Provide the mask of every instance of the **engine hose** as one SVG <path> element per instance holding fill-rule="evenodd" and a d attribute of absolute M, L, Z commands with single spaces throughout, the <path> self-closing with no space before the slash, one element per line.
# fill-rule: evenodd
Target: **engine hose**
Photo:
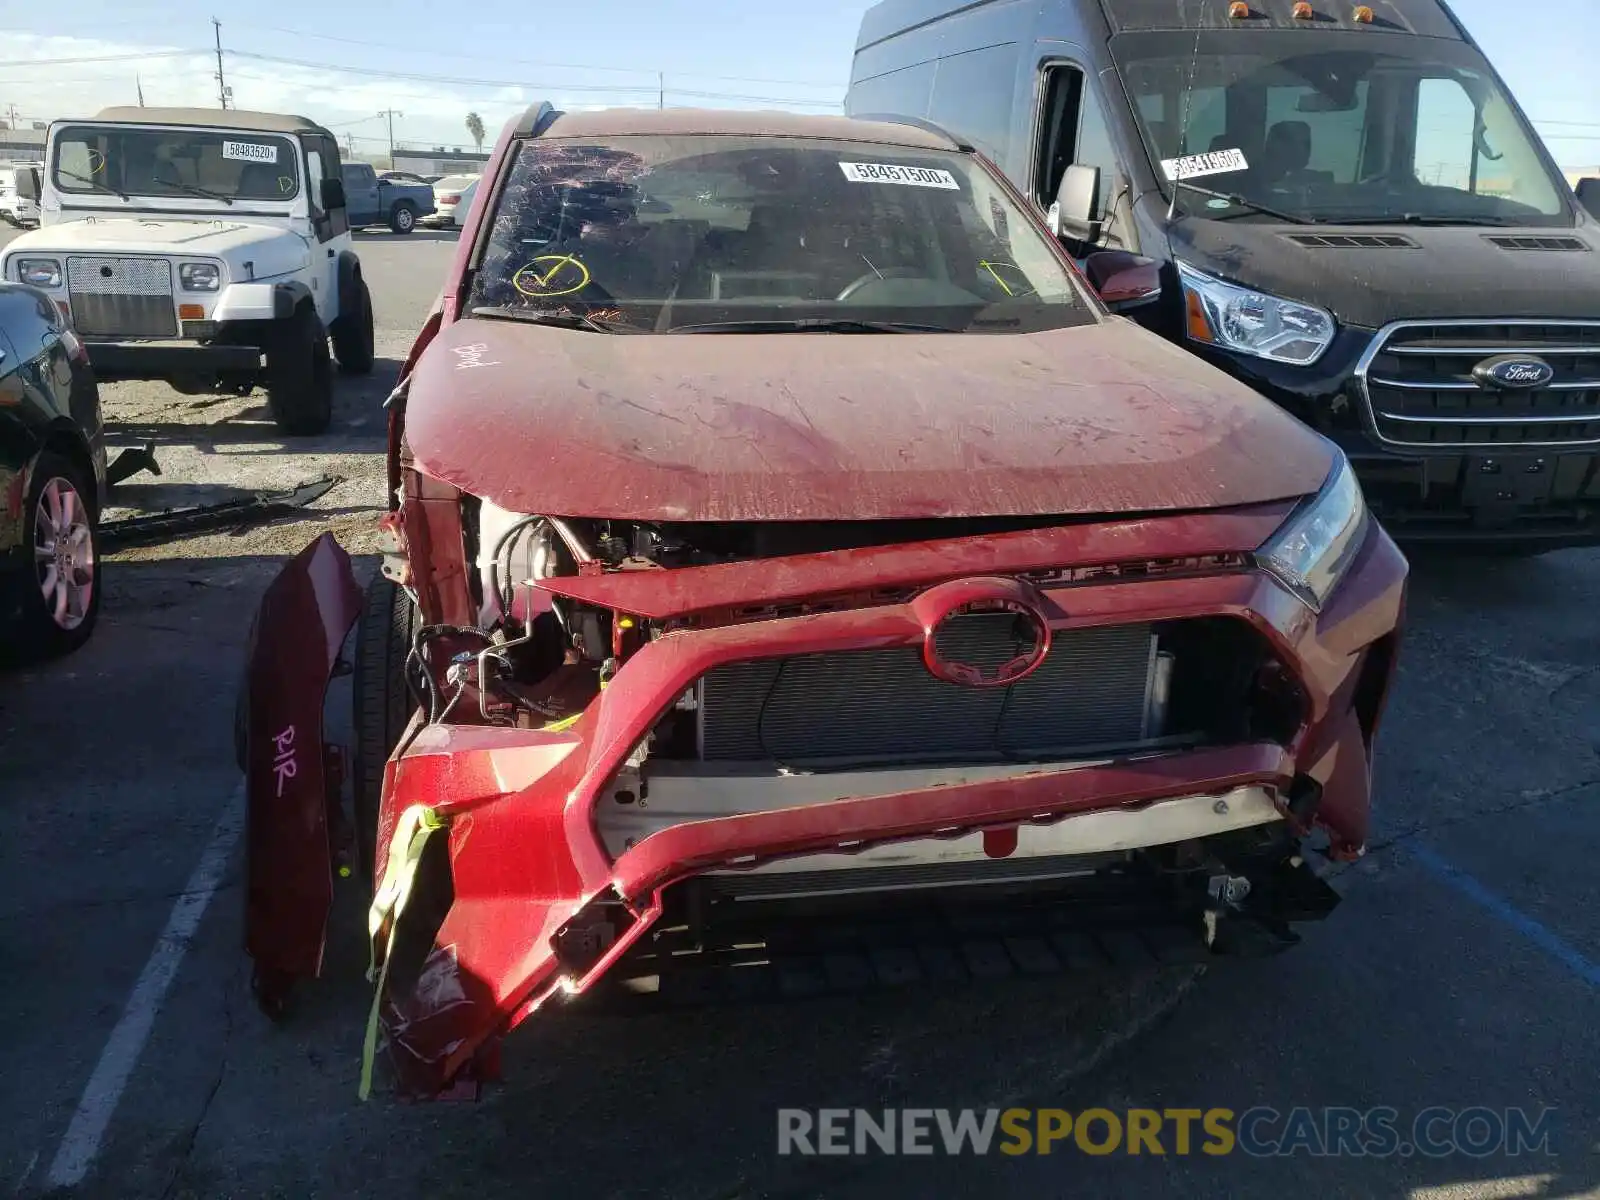
<path fill-rule="evenodd" d="M 523 530 L 546 522 L 546 518 L 540 515 L 522 517 L 506 529 L 497 540 L 490 558 L 490 581 L 491 589 L 501 607 L 502 619 L 509 618 L 514 599 L 514 590 L 510 595 L 502 588 L 501 575 L 501 561 L 509 544 L 516 535 Z"/>
<path fill-rule="evenodd" d="M 436 723 L 442 719 L 440 708 L 440 692 L 425 651 L 428 643 L 441 637 L 451 636 L 479 638 L 492 645 L 492 635 L 480 628 L 445 624 L 420 627 L 415 634 L 411 655 L 417 659 L 420 669 L 419 673 L 426 691 L 426 706 L 430 723 Z"/>

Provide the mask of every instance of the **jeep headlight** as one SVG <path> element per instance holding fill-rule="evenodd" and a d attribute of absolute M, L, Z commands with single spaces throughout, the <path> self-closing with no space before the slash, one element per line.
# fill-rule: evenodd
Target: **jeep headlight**
<path fill-rule="evenodd" d="M 189 291 L 217 291 L 220 283 L 220 271 L 217 264 L 201 262 L 181 263 L 178 271 L 182 289 Z"/>
<path fill-rule="evenodd" d="M 1261 358 L 1301 366 L 1313 365 L 1330 347 L 1337 327 L 1331 314 L 1320 308 L 1226 283 L 1180 262 L 1178 266 L 1185 296 L 1187 333 L 1190 339 Z"/>
<path fill-rule="evenodd" d="M 22 258 L 17 261 L 17 277 L 22 283 L 37 287 L 48 288 L 59 288 L 62 283 L 62 274 L 60 262 L 56 259 L 40 258 Z"/>
<path fill-rule="evenodd" d="M 1337 458 L 1330 475 L 1319 493 L 1298 507 L 1285 524 L 1256 553 L 1256 560 L 1319 613 L 1364 543 L 1369 518 L 1360 486 L 1345 455 L 1336 449 Z"/>

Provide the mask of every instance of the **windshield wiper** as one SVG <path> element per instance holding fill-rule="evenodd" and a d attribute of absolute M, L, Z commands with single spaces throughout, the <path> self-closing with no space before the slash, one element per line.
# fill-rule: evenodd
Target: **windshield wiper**
<path fill-rule="evenodd" d="M 499 319 L 506 319 L 569 329 L 585 329 L 602 333 L 641 333 L 645 330 L 629 324 L 609 321 L 596 315 L 563 310 L 548 310 L 524 309 L 505 306 L 478 306 L 470 310 L 470 315 Z"/>
<path fill-rule="evenodd" d="M 185 183 L 181 181 L 155 178 L 154 182 L 162 186 L 179 189 L 191 195 L 222 201 L 231 207 L 234 203 L 234 198 L 199 186 Z"/>
<path fill-rule="evenodd" d="M 1368 216 L 1348 218 L 1326 218 L 1326 223 L 1342 225 L 1366 225 L 1471 226 L 1506 227 L 1518 225 L 1522 223 L 1512 218 L 1465 214 L 1457 215 L 1428 214 L 1412 212 L 1383 216 Z"/>
<path fill-rule="evenodd" d="M 112 193 L 124 201 L 129 201 L 130 198 L 128 194 L 102 181 L 57 167 L 56 174 L 88 185 L 93 188 Z"/>
<path fill-rule="evenodd" d="M 1271 216 L 1288 223 L 1299 224 L 1310 224 L 1315 222 L 1310 218 L 1293 214 L 1264 205 L 1237 193 L 1228 193 L 1204 188 L 1185 181 L 1180 181 L 1174 186 L 1187 189 L 1215 199 L 1225 200 L 1236 206 L 1264 215 Z"/>
<path fill-rule="evenodd" d="M 676 326 L 667 331 L 673 333 L 696 332 L 737 333 L 832 332 L 853 333 L 952 333 L 960 331 L 949 326 L 920 323 L 881 321 L 841 318 L 794 318 L 719 322 Z"/>

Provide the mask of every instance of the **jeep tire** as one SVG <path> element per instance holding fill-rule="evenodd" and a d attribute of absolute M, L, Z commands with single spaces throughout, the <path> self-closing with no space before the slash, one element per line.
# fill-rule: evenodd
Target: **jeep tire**
<path fill-rule="evenodd" d="M 333 367 L 327 339 L 314 309 L 308 304 L 302 304 L 291 317 L 273 323 L 266 347 L 267 359 L 266 377 L 269 406 L 279 428 L 290 436 L 309 436 L 324 433 L 331 422 Z"/>
<path fill-rule="evenodd" d="M 357 275 L 355 289 L 356 295 L 348 313 L 333 322 L 330 331 L 333 352 L 340 370 L 349 374 L 365 375 L 372 371 L 374 364 L 374 328 L 370 294 L 363 278 Z"/>
<path fill-rule="evenodd" d="M 389 225 L 393 233 L 401 235 L 407 235 L 413 232 L 416 226 L 417 218 L 416 209 L 410 201 L 399 201 L 391 211 Z"/>

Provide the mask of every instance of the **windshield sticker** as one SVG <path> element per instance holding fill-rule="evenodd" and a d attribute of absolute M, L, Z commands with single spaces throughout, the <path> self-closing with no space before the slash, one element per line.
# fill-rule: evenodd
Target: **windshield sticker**
<path fill-rule="evenodd" d="M 1242 151 L 1235 148 L 1163 160 L 1162 166 L 1167 178 L 1172 181 L 1180 181 L 1200 177 L 1248 170 L 1249 166 Z"/>
<path fill-rule="evenodd" d="M 839 166 L 847 179 L 854 182 L 895 184 L 911 186 L 931 187 L 946 190 L 959 190 L 959 185 L 950 171 L 890 164 L 840 162 Z"/>
<path fill-rule="evenodd" d="M 226 160 L 276 164 L 278 155 L 276 145 L 252 143 L 224 140 L 222 144 L 221 157 Z"/>
<path fill-rule="evenodd" d="M 587 287 L 591 279 L 590 273 L 581 261 L 569 255 L 545 255 L 536 258 L 518 270 L 512 277 L 512 283 L 518 292 L 530 298 L 551 298 L 574 294 Z"/>

